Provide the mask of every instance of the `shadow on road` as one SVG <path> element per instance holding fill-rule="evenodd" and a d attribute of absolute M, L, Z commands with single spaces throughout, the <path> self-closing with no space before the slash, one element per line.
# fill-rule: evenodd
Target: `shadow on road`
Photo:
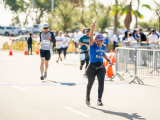
<path fill-rule="evenodd" d="M 141 120 L 145 120 L 147 119 L 140 117 L 142 116 L 136 115 L 139 113 L 134 113 L 130 115 L 130 114 L 127 113 L 117 112 L 106 110 L 101 109 L 90 106 L 90 108 L 94 108 L 93 109 L 101 111 L 105 113 L 119 116 L 123 117 L 130 120 L 138 119 Z"/>

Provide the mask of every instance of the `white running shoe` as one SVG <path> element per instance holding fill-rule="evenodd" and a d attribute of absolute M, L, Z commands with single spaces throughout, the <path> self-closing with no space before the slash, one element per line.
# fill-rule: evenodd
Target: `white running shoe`
<path fill-rule="evenodd" d="M 98 99 L 97 104 L 97 106 L 103 106 L 103 104 L 101 100 L 102 99 Z"/>

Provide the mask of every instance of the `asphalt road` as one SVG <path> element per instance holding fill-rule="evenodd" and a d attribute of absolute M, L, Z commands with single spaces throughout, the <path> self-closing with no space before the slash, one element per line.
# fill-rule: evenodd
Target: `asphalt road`
<path fill-rule="evenodd" d="M 79 55 L 69 54 L 67 56 L 67 60 L 56 64 L 57 55 L 53 55 L 49 63 L 48 76 L 45 81 L 40 81 L 40 72 L 39 68 L 40 64 L 40 59 L 39 55 L 25 56 L 24 57 L 23 52 L 15 53 L 14 51 L 13 56 L 9 56 L 7 51 L 0 51 L 0 120 L 160 120 L 160 80 L 157 79 L 141 78 L 145 83 L 145 85 L 132 84 L 128 84 L 129 81 L 133 79 L 128 76 L 124 76 L 125 80 L 121 81 L 116 77 L 111 83 L 110 78 L 106 77 L 105 82 L 105 87 L 103 96 L 102 100 L 104 105 L 100 107 L 96 105 L 98 95 L 97 93 L 98 89 L 97 78 L 91 92 L 91 107 L 86 106 L 85 102 L 87 79 L 83 77 L 83 71 L 79 70 Z"/>

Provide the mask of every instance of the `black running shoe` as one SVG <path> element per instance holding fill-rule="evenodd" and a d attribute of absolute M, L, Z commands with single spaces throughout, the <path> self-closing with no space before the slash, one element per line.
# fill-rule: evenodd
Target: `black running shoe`
<path fill-rule="evenodd" d="M 97 104 L 99 106 L 103 106 L 103 104 L 101 100 L 102 99 L 98 99 Z"/>
<path fill-rule="evenodd" d="M 82 66 L 80 66 L 80 70 L 82 70 Z"/>
<path fill-rule="evenodd" d="M 90 97 L 86 97 L 86 105 L 90 106 Z"/>
<path fill-rule="evenodd" d="M 58 63 L 58 59 L 56 62 Z"/>
<path fill-rule="evenodd" d="M 44 77 L 42 76 L 39 78 L 42 80 L 44 80 Z"/>
<path fill-rule="evenodd" d="M 62 62 L 62 58 L 60 58 L 61 60 Z"/>

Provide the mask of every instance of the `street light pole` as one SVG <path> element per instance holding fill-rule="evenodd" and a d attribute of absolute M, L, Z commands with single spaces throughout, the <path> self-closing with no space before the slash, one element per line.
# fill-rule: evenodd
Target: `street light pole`
<path fill-rule="evenodd" d="M 54 8 L 54 2 L 55 1 L 51 0 L 51 12 L 53 12 Z"/>
<path fill-rule="evenodd" d="M 33 32 L 34 24 L 34 4 L 35 4 L 34 0 L 32 0 L 32 4 L 31 2 L 32 8 L 32 13 L 33 17 L 32 15 L 33 23 L 32 34 L 33 36 L 34 30 Z"/>

